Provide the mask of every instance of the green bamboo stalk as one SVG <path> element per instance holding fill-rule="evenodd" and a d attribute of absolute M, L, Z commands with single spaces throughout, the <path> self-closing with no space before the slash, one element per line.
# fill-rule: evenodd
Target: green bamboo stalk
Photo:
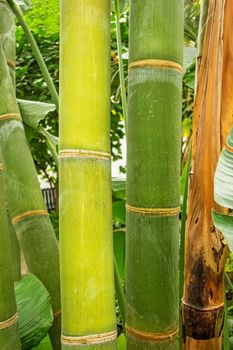
<path fill-rule="evenodd" d="M 185 167 L 185 176 L 183 200 L 182 209 L 181 221 L 180 240 L 179 266 L 179 311 L 180 309 L 179 316 L 179 323 L 180 327 L 179 338 L 180 350 L 182 346 L 182 318 L 181 313 L 182 305 L 182 301 L 184 285 L 184 264 L 185 242 L 185 230 L 187 215 L 188 192 L 189 176 L 190 168 L 191 164 L 192 150 L 192 146 L 191 144 L 189 151 L 188 159 L 187 163 Z"/>
<path fill-rule="evenodd" d="M 13 86 L 11 80 L 2 47 L 0 45 L 0 149 L 1 158 L 5 169 L 4 183 L 7 201 L 9 206 L 9 211 L 29 270 L 37 276 L 43 283 L 51 295 L 53 309 L 56 316 L 50 335 L 54 349 L 60 349 L 60 316 L 59 318 L 60 304 L 59 275 L 59 260 L 58 245 L 54 234 L 52 225 L 46 211 L 34 164 L 31 155 L 25 135 L 23 125 L 21 120 Z"/>
<path fill-rule="evenodd" d="M 122 322 L 124 333 L 125 331 L 125 312 L 126 306 L 125 295 L 122 287 L 122 283 L 118 268 L 117 263 L 115 257 L 114 258 L 114 270 L 115 284 L 116 294 L 118 301 L 120 311 Z"/>
<path fill-rule="evenodd" d="M 178 339 L 179 318 L 178 311 L 179 275 L 179 201 L 181 113 L 182 97 L 182 76 L 183 18 L 183 1 L 163 0 L 147 0 L 141 1 L 131 0 L 130 19 L 129 84 L 129 90 L 127 128 L 127 217 L 126 272 L 126 318 L 127 350 L 171 350 L 178 349 L 179 344 Z"/>
<path fill-rule="evenodd" d="M 61 5 L 61 43 L 60 76 L 60 215 L 61 282 L 62 319 L 62 349 L 112 350 L 116 348 L 116 332 L 113 254 L 111 188 L 110 139 L 110 122 L 109 118 L 110 102 L 110 64 L 109 60 L 110 44 L 110 0 L 62 0 Z"/>
<path fill-rule="evenodd" d="M 124 76 L 124 69 L 122 55 L 122 43 L 121 34 L 120 15 L 119 4 L 119 0 L 114 0 L 115 6 L 116 27 L 117 35 L 117 46 L 118 52 L 119 72 L 120 82 L 121 90 L 121 94 L 122 102 L 123 114 L 126 121 L 127 115 L 127 103 L 126 92 Z"/>
<path fill-rule="evenodd" d="M 10 71 L 11 77 L 13 82 L 15 82 L 15 66 L 16 62 L 15 55 L 15 35 L 14 22 L 14 18 L 11 11 L 7 5 L 5 0 L 0 0 L 0 38 L 7 60 L 8 67 Z"/>
<path fill-rule="evenodd" d="M 46 65 L 40 51 L 38 46 L 27 24 L 19 7 L 14 0 L 6 0 L 11 9 L 15 15 L 18 21 L 22 27 L 25 33 L 27 39 L 31 46 L 34 55 L 40 68 L 42 74 L 47 85 L 53 101 L 56 106 L 57 111 L 59 107 L 59 99 L 58 94 L 55 87 Z"/>
<path fill-rule="evenodd" d="M 3 189 L 2 172 L 2 166 L 0 162 L 0 245 L 1 249 L 0 260 L 0 348 L 6 350 L 21 350 L 18 328 L 18 318 L 14 291 L 14 287 L 13 280 L 11 272 L 11 266 L 10 247 L 8 227 L 6 210 L 5 209 L 5 205 Z"/>
<path fill-rule="evenodd" d="M 2 0 L 0 2 L 0 40 L 2 44 L 5 55 L 13 84 L 15 85 L 15 64 L 16 60 L 15 45 L 15 30 L 14 17 L 6 2 Z M 18 241 L 15 230 L 11 222 L 11 218 L 10 217 L 7 202 L 6 204 L 7 214 L 9 230 L 10 237 L 11 259 L 12 262 L 11 265 L 13 276 L 13 281 L 20 280 L 21 276 L 21 263 L 19 242 Z"/>

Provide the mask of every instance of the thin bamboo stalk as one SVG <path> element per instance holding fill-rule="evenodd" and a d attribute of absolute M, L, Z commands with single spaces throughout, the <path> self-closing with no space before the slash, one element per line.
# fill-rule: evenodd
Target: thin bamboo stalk
<path fill-rule="evenodd" d="M 199 349 L 218 350 L 222 349 L 222 341 L 221 336 L 224 317 L 224 296 L 223 279 L 224 267 L 228 251 L 221 233 L 215 229 L 212 219 L 212 208 L 220 209 L 214 202 L 213 189 L 214 173 L 220 152 L 221 142 L 221 99 L 222 63 L 223 51 L 222 43 L 224 10 L 225 0 L 209 0 L 209 9 L 202 56 L 202 61 L 198 75 L 197 88 L 193 118 L 193 132 L 192 175 L 190 181 L 189 207 L 186 230 L 185 255 L 185 281 L 182 312 L 183 316 L 183 348 L 187 350 L 195 350 Z"/>
<path fill-rule="evenodd" d="M 32 272 L 42 281 L 49 292 L 51 296 L 53 309 L 56 316 L 50 335 L 54 349 L 60 349 L 60 316 L 59 318 L 60 304 L 59 273 L 59 260 L 58 245 L 54 234 L 52 225 L 47 214 L 36 172 L 25 135 L 23 125 L 21 121 L 13 87 L 2 47 L 0 45 L 0 153 L 5 170 L 4 181 L 6 197 L 8 202 L 10 215 L 18 236 L 28 268 Z"/>
<path fill-rule="evenodd" d="M 11 272 L 11 266 L 10 247 L 8 227 L 6 210 L 5 209 L 5 205 L 3 189 L 2 172 L 3 168 L 0 162 L 0 245 L 1 249 L 0 260 L 0 348 L 6 350 L 21 350 L 18 328 L 18 317 L 15 298 L 13 280 Z"/>
<path fill-rule="evenodd" d="M 27 39 L 30 44 L 35 57 L 40 68 L 45 81 L 46 82 L 53 101 L 56 106 L 57 111 L 59 106 L 59 101 L 58 94 L 55 87 L 46 65 L 40 51 L 38 46 L 27 24 L 19 7 L 14 0 L 6 0 L 9 6 L 15 15 L 18 21 L 22 27 L 25 33 Z"/>
<path fill-rule="evenodd" d="M 129 90 L 127 134 L 127 213 L 126 300 L 127 309 L 126 314 L 127 346 L 128 350 L 164 349 L 169 350 L 178 349 L 179 344 L 178 339 L 179 318 L 178 314 L 179 266 L 179 196 L 181 127 L 182 79 L 183 19 L 183 1 L 163 0 L 159 1 L 149 0 L 141 1 L 131 0 L 130 21 Z"/>
<path fill-rule="evenodd" d="M 110 121 L 109 117 L 110 101 L 110 0 L 62 0 L 61 7 L 60 112 L 60 238 L 61 260 L 62 328 L 62 349 L 100 349 L 111 350 L 116 349 L 116 322 L 115 315 L 113 253 L 111 196 L 110 131 Z"/>
<path fill-rule="evenodd" d="M 119 4 L 119 0 L 114 0 L 115 8 L 116 25 L 117 37 L 118 60 L 119 64 L 119 73 L 120 79 L 121 93 L 122 105 L 123 111 L 123 115 L 126 121 L 127 115 L 127 105 L 126 90 L 124 76 L 124 68 L 122 54 L 122 43 L 121 34 L 120 15 Z"/>

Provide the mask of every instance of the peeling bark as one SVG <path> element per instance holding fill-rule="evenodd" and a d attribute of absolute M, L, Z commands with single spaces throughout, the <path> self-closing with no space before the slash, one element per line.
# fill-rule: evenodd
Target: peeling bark
<path fill-rule="evenodd" d="M 222 90 L 222 78 L 227 75 L 223 68 L 223 31 L 225 0 L 209 0 L 208 16 L 201 64 L 199 72 L 193 119 L 193 141 L 192 175 L 190 180 L 189 209 L 186 228 L 187 232 L 185 247 L 185 281 L 182 312 L 183 322 L 183 349 L 201 350 L 218 350 L 222 349 L 221 340 L 221 335 L 224 319 L 224 298 L 223 277 L 224 267 L 228 251 L 221 233 L 215 229 L 212 221 L 211 212 L 213 208 L 222 211 L 214 202 L 213 187 L 214 173 L 220 153 L 222 143 L 221 122 Z"/>

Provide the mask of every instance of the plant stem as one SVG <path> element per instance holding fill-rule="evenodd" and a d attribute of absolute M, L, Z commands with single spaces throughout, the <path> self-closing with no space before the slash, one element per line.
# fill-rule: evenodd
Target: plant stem
<path fill-rule="evenodd" d="M 115 285 L 117 298 L 118 300 L 121 317 L 124 331 L 125 333 L 125 314 L 126 304 L 124 292 L 122 286 L 121 280 L 117 265 L 115 257 L 114 258 L 114 267 Z"/>
<path fill-rule="evenodd" d="M 122 54 L 122 45 L 121 32 L 120 17 L 119 4 L 119 0 L 114 0 L 115 4 L 116 25 L 117 35 L 117 47 L 118 51 L 119 71 L 120 81 L 121 91 L 122 105 L 124 118 L 126 121 L 127 115 L 127 103 L 126 90 L 124 76 L 124 68 Z"/>
<path fill-rule="evenodd" d="M 18 21 L 22 27 L 29 42 L 31 46 L 33 52 L 45 81 L 46 81 L 47 85 L 53 101 L 56 106 L 57 112 L 59 108 L 59 97 L 52 79 L 45 63 L 39 48 L 27 24 L 19 7 L 15 2 L 14 0 L 6 0 L 16 17 Z"/>
<path fill-rule="evenodd" d="M 184 282 L 184 262 L 185 240 L 185 230 L 187 215 L 188 190 L 189 177 L 189 173 L 191 164 L 192 152 L 192 146 L 190 146 L 187 164 L 186 167 L 185 181 L 184 190 L 183 201 L 182 210 L 181 223 L 180 244 L 180 250 L 179 271 L 179 308 L 180 312 L 179 314 L 180 320 L 179 325 L 180 323 L 180 329 L 179 336 L 180 344 L 180 348 L 181 350 L 182 342 L 182 334 L 181 330 L 182 324 L 181 311 L 182 301 Z"/>

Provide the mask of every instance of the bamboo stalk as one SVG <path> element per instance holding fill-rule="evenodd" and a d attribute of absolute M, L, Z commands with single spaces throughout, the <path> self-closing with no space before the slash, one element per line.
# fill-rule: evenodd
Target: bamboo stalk
<path fill-rule="evenodd" d="M 5 0 L 0 0 L 0 38 L 7 60 L 8 67 L 10 71 L 11 77 L 13 82 L 15 82 L 15 66 L 16 62 L 15 55 L 15 39 L 14 18 L 12 14 L 12 13 L 7 5 Z"/>
<path fill-rule="evenodd" d="M 127 310 L 126 314 L 127 346 L 128 350 L 164 349 L 169 350 L 178 349 L 178 334 L 179 322 L 178 310 L 179 228 L 179 196 L 181 125 L 182 79 L 183 19 L 183 1 L 156 1 L 152 0 L 140 1 L 132 0 L 130 14 L 129 90 L 127 134 L 128 141 L 127 146 L 127 210 L 126 299 Z"/>
<path fill-rule="evenodd" d="M 114 0 L 115 8 L 116 25 L 117 37 L 118 60 L 119 64 L 119 75 L 120 79 L 121 93 L 122 104 L 123 114 L 126 121 L 127 115 L 127 103 L 126 92 L 124 76 L 124 68 L 122 54 L 122 43 L 121 34 L 120 15 L 119 4 L 119 0 Z"/>
<path fill-rule="evenodd" d="M 9 6 L 15 15 L 18 21 L 22 27 L 25 33 L 27 39 L 30 44 L 35 57 L 40 68 L 45 81 L 46 82 L 53 101 L 56 106 L 57 111 L 58 110 L 59 104 L 59 99 L 58 94 L 55 87 L 46 65 L 40 51 L 38 46 L 27 24 L 19 7 L 14 0 L 6 0 Z"/>
<path fill-rule="evenodd" d="M 51 295 L 54 313 L 59 316 L 54 321 L 50 334 L 54 349 L 60 349 L 60 318 L 58 312 L 60 308 L 59 269 L 59 260 L 58 247 L 53 228 L 46 211 L 34 164 L 31 155 L 25 135 L 23 125 L 20 117 L 13 86 L 10 77 L 2 47 L 0 47 L 0 153 L 5 170 L 4 181 L 6 196 L 12 221 L 16 230 L 19 241 L 29 270 L 35 274 L 43 283 Z"/>
<path fill-rule="evenodd" d="M 116 322 L 115 315 L 113 253 L 111 196 L 110 129 L 109 111 L 110 107 L 110 27 L 110 2 L 106 0 L 62 0 L 61 5 L 61 21 L 60 112 L 60 225 L 61 277 L 62 312 L 63 316 L 62 325 L 62 349 L 102 349 L 111 350 L 116 349 Z"/>
<path fill-rule="evenodd" d="M 7 4 L 4 0 L 0 0 L 0 40 L 2 44 L 5 55 L 13 84 L 15 85 L 15 64 L 16 60 L 15 53 L 15 29 L 14 18 L 12 13 Z M 7 214 L 9 231 L 10 237 L 11 257 L 11 261 L 12 261 L 11 265 L 13 276 L 13 281 L 20 280 L 21 276 L 21 262 L 19 242 L 18 241 L 15 230 L 12 224 L 7 203 L 6 204 Z"/>
<path fill-rule="evenodd" d="M 5 207 L 3 188 L 2 173 L 3 168 L 0 162 L 0 245 L 1 249 L 0 260 L 0 348 L 6 350 L 17 350 L 21 349 L 18 328 L 18 317 L 15 298 L 13 280 L 11 272 L 11 266 L 10 247 L 8 227 L 7 218 Z"/>
<path fill-rule="evenodd" d="M 190 181 L 189 208 L 186 229 L 185 256 L 185 282 L 182 313 L 183 317 L 183 348 L 187 350 L 218 350 L 222 349 L 222 341 L 221 336 L 224 318 L 224 296 L 223 279 L 224 267 L 228 251 L 221 233 L 215 229 L 212 219 L 212 208 L 221 210 L 214 202 L 213 188 L 214 174 L 220 152 L 221 142 L 221 103 L 222 89 L 221 85 L 222 77 L 222 64 L 223 50 L 222 43 L 224 10 L 225 0 L 209 0 L 209 9 L 202 56 L 202 63 L 199 71 L 193 118 L 193 130 L 192 175 Z"/>

